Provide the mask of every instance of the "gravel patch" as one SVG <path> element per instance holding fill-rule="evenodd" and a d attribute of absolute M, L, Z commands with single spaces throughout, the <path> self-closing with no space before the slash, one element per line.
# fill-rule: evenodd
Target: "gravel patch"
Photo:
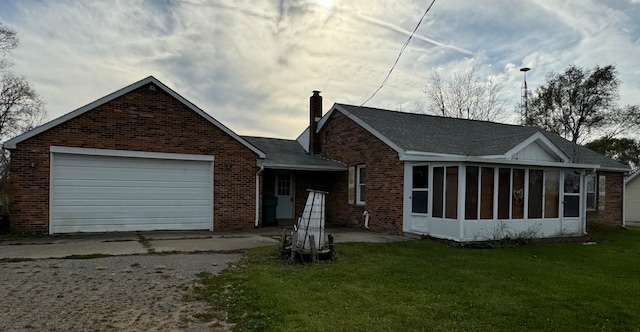
<path fill-rule="evenodd" d="M 194 315 L 206 312 L 209 306 L 205 303 L 185 300 L 189 288 L 196 279 L 196 274 L 204 271 L 217 274 L 242 258 L 241 254 L 197 253 L 193 254 L 144 255 L 118 256 L 84 260 L 50 259 L 0 264 L 0 331 L 212 331 L 224 331 L 230 328 L 222 322 L 200 322 Z"/>

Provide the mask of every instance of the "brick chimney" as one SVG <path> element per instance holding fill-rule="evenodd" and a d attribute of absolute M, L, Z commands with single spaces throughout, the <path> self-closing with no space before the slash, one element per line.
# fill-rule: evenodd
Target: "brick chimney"
<path fill-rule="evenodd" d="M 313 94 L 310 98 L 310 113 L 309 136 L 309 154 L 319 154 L 321 151 L 321 144 L 320 139 L 317 133 L 316 133 L 318 121 L 322 118 L 322 96 L 320 96 L 320 91 L 314 90 Z"/>

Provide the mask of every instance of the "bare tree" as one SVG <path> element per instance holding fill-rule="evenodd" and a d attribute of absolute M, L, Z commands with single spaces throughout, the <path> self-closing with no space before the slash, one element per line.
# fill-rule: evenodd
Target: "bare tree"
<path fill-rule="evenodd" d="M 0 70 L 3 74 L 0 78 L 0 138 L 2 141 L 25 132 L 32 129 L 43 122 L 46 116 L 43 102 L 29 82 L 23 77 L 14 74 L 7 69 L 13 65 L 8 56 L 18 46 L 19 42 L 16 31 L 0 23 Z M 0 153 L 0 176 L 4 179 L 7 175 L 9 159 L 9 154 L 7 150 L 2 149 Z"/>
<path fill-rule="evenodd" d="M 8 57 L 11 51 L 16 48 L 19 44 L 16 31 L 11 28 L 4 25 L 0 22 L 0 70 L 3 70 L 12 66 L 12 63 Z"/>
<path fill-rule="evenodd" d="M 417 111 L 451 117 L 492 121 L 499 120 L 505 116 L 505 109 L 506 101 L 502 94 L 502 85 L 494 78 L 482 79 L 476 72 L 475 67 L 462 74 L 455 74 L 451 80 L 445 82 L 437 71 L 433 73 L 428 83 L 423 89 L 424 99 L 416 101 Z"/>

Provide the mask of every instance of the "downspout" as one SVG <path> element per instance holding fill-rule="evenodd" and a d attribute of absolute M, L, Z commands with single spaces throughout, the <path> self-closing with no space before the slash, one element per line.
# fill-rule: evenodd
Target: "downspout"
<path fill-rule="evenodd" d="M 365 219 L 364 227 L 368 230 L 369 228 L 369 217 L 370 219 L 369 213 L 368 211 L 364 211 L 363 215 Z"/>
<path fill-rule="evenodd" d="M 256 191 L 255 212 L 255 221 L 254 228 L 258 228 L 259 226 L 259 219 L 260 199 L 260 186 L 259 184 L 260 180 L 260 176 L 264 169 L 264 166 L 260 166 L 260 168 L 256 174 Z"/>
<path fill-rule="evenodd" d="M 623 174 L 622 183 L 622 227 L 625 228 L 626 228 L 626 206 L 625 202 L 626 198 L 626 185 L 624 177 L 625 177 Z"/>

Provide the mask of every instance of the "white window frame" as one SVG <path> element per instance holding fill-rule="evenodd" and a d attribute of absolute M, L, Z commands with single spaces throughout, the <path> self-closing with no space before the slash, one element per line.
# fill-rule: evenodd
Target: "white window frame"
<path fill-rule="evenodd" d="M 357 165 L 356 168 L 356 204 L 359 205 L 365 205 L 366 201 L 362 199 L 362 193 L 365 189 L 366 185 L 366 179 L 363 180 L 361 177 L 361 170 L 365 170 L 366 172 L 366 166 L 364 165 Z"/>
<path fill-rule="evenodd" d="M 585 188 L 586 210 L 589 211 L 595 211 L 597 210 L 598 202 L 598 180 L 597 173 L 593 172 L 595 173 L 586 174 L 585 177 Z M 592 193 L 594 198 L 593 203 L 594 205 L 590 207 L 590 203 L 588 198 L 590 193 Z M 588 182 L 591 180 L 589 179 L 593 179 L 593 190 L 589 190 L 589 187 Z"/>

